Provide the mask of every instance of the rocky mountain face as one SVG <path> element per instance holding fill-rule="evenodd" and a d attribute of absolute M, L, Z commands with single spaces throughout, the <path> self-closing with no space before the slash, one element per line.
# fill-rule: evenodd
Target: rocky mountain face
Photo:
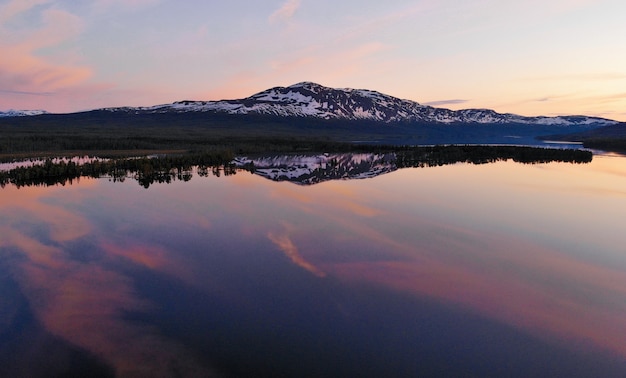
<path fill-rule="evenodd" d="M 371 90 L 359 89 L 337 89 L 325 87 L 311 82 L 304 82 L 285 87 L 277 87 L 266 90 L 243 99 L 215 101 L 181 101 L 170 104 L 135 108 L 108 108 L 109 111 L 121 111 L 137 113 L 202 112 L 237 114 L 254 114 L 287 117 L 311 117 L 324 119 L 367 120 L 387 123 L 398 122 L 418 122 L 436 124 L 518 124 L 567 126 L 578 125 L 608 126 L 618 122 L 602 118 L 584 116 L 528 117 L 512 114 L 503 114 L 487 109 L 469 109 L 456 111 L 423 105 L 413 101 L 400 99 Z"/>

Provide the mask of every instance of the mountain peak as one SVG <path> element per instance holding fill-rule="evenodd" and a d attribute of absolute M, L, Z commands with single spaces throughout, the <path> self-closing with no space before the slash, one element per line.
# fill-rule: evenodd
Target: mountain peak
<path fill-rule="evenodd" d="M 300 88 L 310 89 L 319 88 L 327 88 L 317 83 L 308 81 L 301 81 L 303 82 L 296 83 L 289 86 L 286 88 L 293 88 L 291 89 Z"/>

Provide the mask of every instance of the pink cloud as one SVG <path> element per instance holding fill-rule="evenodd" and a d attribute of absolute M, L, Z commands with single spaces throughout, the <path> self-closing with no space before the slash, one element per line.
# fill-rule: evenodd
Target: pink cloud
<path fill-rule="evenodd" d="M 0 24 L 2 24 L 16 16 L 38 5 L 46 4 L 50 2 L 50 0 L 14 0 L 0 7 Z"/>
<path fill-rule="evenodd" d="M 0 42 L 0 48 L 5 52 L 4 57 L 0 62 L 0 84 L 3 89 L 8 90 L 34 92 L 43 92 L 52 91 L 83 82 L 91 76 L 91 68 L 69 64 L 55 64 L 36 54 L 37 50 L 46 47 L 53 47 L 79 34 L 83 27 L 82 22 L 79 18 L 67 12 L 56 10 L 48 10 L 43 12 L 42 16 L 44 23 L 43 27 L 25 36 L 19 41 L 13 42 Z M 12 34 L 4 30 L 0 30 L 1 34 Z"/>
<path fill-rule="evenodd" d="M 8 51 L 7 57 L 0 62 L 0 86 L 6 90 L 34 93 L 40 93 L 51 92 L 81 83 L 88 79 L 92 74 L 91 69 L 87 67 L 67 66 L 52 65 L 44 60 L 33 55 L 21 48 L 9 48 L 3 48 L 4 51 Z"/>
<path fill-rule="evenodd" d="M 17 32 L 0 26 L 0 48 L 3 52 L 3 58 L 0 62 L 0 97 L 3 101 L 3 106 L 26 108 L 32 108 L 33 96 L 37 96 L 35 101 L 50 103 L 50 97 L 60 92 L 66 92 L 79 89 L 93 76 L 92 68 L 74 61 L 67 61 L 67 54 L 62 58 L 55 59 L 54 53 L 46 56 L 40 54 L 41 49 L 45 48 L 53 52 L 55 47 L 78 36 L 84 28 L 84 22 L 78 17 L 68 12 L 55 9 L 46 9 L 41 12 L 40 17 L 43 24 L 39 28 L 25 32 Z M 27 2 L 11 2 L 0 9 L 0 20 L 7 21 L 37 5 L 45 4 L 47 1 L 31 1 Z"/>
<path fill-rule="evenodd" d="M 49 0 L 28 0 L 24 1 L 13 1 L 0 7 L 0 50 L 2 54 L 0 61 L 0 110 L 13 109 L 42 109 L 54 112 L 68 112 L 86 110 L 102 107 L 127 105 L 131 106 L 150 105 L 157 103 L 175 101 L 170 89 L 158 88 L 153 85 L 139 89 L 125 90 L 111 82 L 95 82 L 96 73 L 94 67 L 84 61 L 81 53 L 69 46 L 83 33 L 87 25 L 84 19 L 70 12 L 60 9 Z M 127 10 L 133 10 L 151 5 L 160 0 L 97 0 L 91 9 L 96 12 Z M 29 17 L 38 17 L 37 23 L 15 27 L 21 20 L 20 16 L 29 11 Z"/>
<path fill-rule="evenodd" d="M 368 42 L 348 48 L 337 46 L 330 47 L 318 45 L 310 46 L 264 62 L 264 67 L 238 71 L 231 75 L 226 77 L 210 91 L 198 95 L 203 99 L 212 100 L 242 98 L 277 85 L 287 85 L 306 80 L 316 81 L 323 85 L 336 86 L 350 86 L 345 84 L 347 78 L 358 77 L 368 70 L 374 69 L 378 63 L 374 61 L 380 53 L 392 48 L 380 42 Z M 390 62 L 386 61 L 380 69 L 385 70 Z M 320 71 L 320 67 L 328 68 Z"/>
<path fill-rule="evenodd" d="M 291 19 L 300 6 L 300 0 L 287 0 L 281 7 L 272 13 L 269 17 L 269 22 L 274 23 L 280 21 L 287 21 Z"/>
<path fill-rule="evenodd" d="M 161 0 L 97 0 L 94 5 L 94 8 L 100 11 L 104 11 L 110 9 L 110 8 L 136 10 L 157 3 Z"/>

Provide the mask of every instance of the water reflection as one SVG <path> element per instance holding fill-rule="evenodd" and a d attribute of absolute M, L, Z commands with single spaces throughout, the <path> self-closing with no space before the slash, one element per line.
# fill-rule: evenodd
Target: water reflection
<path fill-rule="evenodd" d="M 295 264 L 310 272 L 315 275 L 319 277 L 325 277 L 326 273 L 322 271 L 317 267 L 308 261 L 304 259 L 298 251 L 298 249 L 290 238 L 288 234 L 277 235 L 271 232 L 268 234 L 268 238 Z"/>
<path fill-rule="evenodd" d="M 553 162 L 588 163 L 592 160 L 592 153 L 586 150 L 558 149 L 518 146 L 445 145 L 440 146 L 392 147 L 375 147 L 361 146 L 364 150 L 381 149 L 386 153 L 343 153 L 312 155 L 281 155 L 255 158 L 239 157 L 232 159 L 231 155 L 218 152 L 201 152 L 176 155 L 147 156 L 136 158 L 106 159 L 91 158 L 79 159 L 47 159 L 34 165 L 21 165 L 4 171 L 0 164 L 0 187 L 11 184 L 18 187 L 37 185 L 47 186 L 70 183 L 83 177 L 99 178 L 106 177 L 115 182 L 123 182 L 130 177 L 146 188 L 155 183 L 170 183 L 174 181 L 189 181 L 193 176 L 192 168 L 196 167 L 197 174 L 202 177 L 208 176 L 210 171 L 215 176 L 236 174 L 238 170 L 251 171 L 275 181 L 289 181 L 305 185 L 313 184 L 329 180 L 367 178 L 394 171 L 399 168 L 440 166 L 462 162 L 481 164 L 510 160 L 531 164 Z"/>
<path fill-rule="evenodd" d="M 247 168 L 257 174 L 274 181 L 288 181 L 302 185 L 309 185 L 331 180 L 359 179 L 370 178 L 398 170 L 396 153 L 376 154 L 368 153 L 354 154 L 350 153 L 332 154 L 327 153 L 316 155 L 286 155 L 266 156 L 254 158 L 242 157 L 237 157 L 234 162 L 237 167 Z"/>
<path fill-rule="evenodd" d="M 64 204 L 80 205 L 88 192 L 97 189 L 92 185 L 81 185 L 63 189 L 30 188 L 17 192 L 12 188 L 4 188 L 0 210 L 9 217 L 0 227 L 2 238 L 0 242 L 4 258 L 12 262 L 10 268 L 11 274 L 28 300 L 29 306 L 38 320 L 49 333 L 104 359 L 106 363 L 111 364 L 119 376 L 171 376 L 172 372 L 181 372 L 185 376 L 197 376 L 206 370 L 189 358 L 183 347 L 164 339 L 148 327 L 124 321 L 124 314 L 131 311 L 145 311 L 153 306 L 135 296 L 129 277 L 106 266 L 117 256 L 112 253 L 104 255 L 100 249 L 108 244 L 97 241 L 101 237 L 93 227 L 93 222 L 79 213 L 64 209 Z M 61 202 L 47 205 L 46 201 Z M 158 247 L 151 250 L 158 253 Z"/>
<path fill-rule="evenodd" d="M 597 157 L 589 164 L 520 165 L 510 162 L 482 165 L 451 165 L 429 169 L 398 169 L 369 180 L 329 180 L 313 186 L 287 185 L 245 172 L 219 177 L 209 174 L 190 181 L 177 180 L 145 190 L 132 182 L 115 182 L 104 179 L 84 179 L 70 186 L 4 188 L 0 197 L 0 270 L 24 297 L 33 320 L 30 326 L 81 351 L 74 359 L 99 362 L 88 365 L 107 374 L 107 365 L 119 376 L 203 376 L 219 373 L 241 376 L 313 376 L 518 375 L 619 376 L 626 363 L 626 319 L 626 260 L 621 218 L 626 207 L 626 160 L 614 157 Z M 9 331 L 17 329 L 18 317 L 7 315 L 0 331 L 0 360 L 17 352 L 5 348 Z M 15 303 L 4 300 L 3 313 L 19 313 Z M 355 158 L 374 167 L 386 158 Z"/>

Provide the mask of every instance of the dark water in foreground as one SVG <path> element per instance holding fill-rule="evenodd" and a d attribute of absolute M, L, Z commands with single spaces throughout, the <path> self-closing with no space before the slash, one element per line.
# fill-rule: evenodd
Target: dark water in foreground
<path fill-rule="evenodd" d="M 591 164 L 558 163 L 526 165 L 509 162 L 395 170 L 376 165 L 376 173 L 353 174 L 354 180 L 310 180 L 304 185 L 278 181 L 280 170 L 269 169 L 218 177 L 211 175 L 144 188 L 132 180 L 83 179 L 69 186 L 2 188 L 0 192 L 0 376 L 356 376 L 594 376 L 613 377 L 626 376 L 626 231 L 623 220 L 626 210 L 626 157 L 596 156 Z M 367 160 L 367 156 L 356 156 L 351 161 Z M 284 177 L 298 175 L 297 168 Z"/>

